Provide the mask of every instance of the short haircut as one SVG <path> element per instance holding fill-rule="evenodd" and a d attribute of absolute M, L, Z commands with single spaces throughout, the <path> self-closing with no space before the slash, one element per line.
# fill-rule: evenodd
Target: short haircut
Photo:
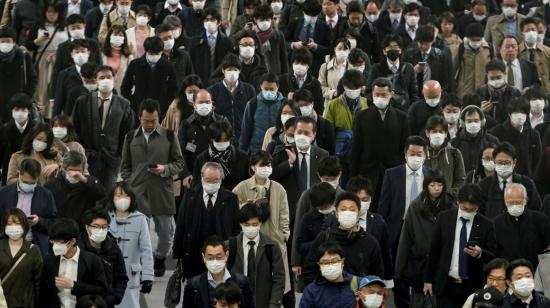
<path fill-rule="evenodd" d="M 502 142 L 498 144 L 497 145 L 493 151 L 493 158 L 496 158 L 498 154 L 503 153 L 507 155 L 512 157 L 513 160 L 517 159 L 517 152 L 515 148 L 511 143 L 507 142 Z"/>
<path fill-rule="evenodd" d="M 201 178 L 203 177 L 206 170 L 207 169 L 214 169 L 218 171 L 220 173 L 222 181 L 224 178 L 224 172 L 223 168 L 220 163 L 214 162 L 205 162 L 201 168 Z"/>
<path fill-rule="evenodd" d="M 213 298 L 218 302 L 228 305 L 240 304 L 243 303 L 243 295 L 241 289 L 234 282 L 228 281 L 229 282 L 224 282 L 216 286 L 213 293 Z"/>
<path fill-rule="evenodd" d="M 464 108 L 461 113 L 460 119 L 464 121 L 466 116 L 469 116 L 474 114 L 478 114 L 480 118 L 480 119 L 482 122 L 485 118 L 485 116 L 481 109 L 475 105 L 469 105 L 465 107 Z"/>
<path fill-rule="evenodd" d="M 78 240 L 79 234 L 79 229 L 78 225 L 76 221 L 70 218 L 57 218 L 50 227 L 48 233 L 50 240 L 55 241 L 61 240 L 67 242 L 73 239 Z"/>
<path fill-rule="evenodd" d="M 405 150 L 406 152 L 411 145 L 419 146 L 423 147 L 425 154 L 427 154 L 427 148 L 428 144 L 427 140 L 419 136 L 410 136 L 406 139 L 404 151 Z"/>
<path fill-rule="evenodd" d="M 401 49 L 403 45 L 403 42 L 400 36 L 396 34 L 390 34 L 385 36 L 382 42 L 382 48 L 384 48 L 389 47 L 392 42 L 395 42 Z"/>
<path fill-rule="evenodd" d="M 309 191 L 309 195 L 311 203 L 315 208 L 329 204 L 333 204 L 335 200 L 336 191 L 331 184 L 324 182 L 320 182 L 310 187 Z"/>
<path fill-rule="evenodd" d="M 447 11 L 447 12 L 442 13 L 439 18 L 438 23 L 440 25 L 445 21 L 453 24 L 453 32 L 456 32 L 458 27 L 458 22 L 456 16 L 451 12 Z"/>
<path fill-rule="evenodd" d="M 356 176 L 351 178 L 350 178 L 346 186 L 346 191 L 348 191 L 357 194 L 363 190 L 370 196 L 373 196 L 374 192 L 372 185 L 372 184 L 368 179 L 368 178 L 361 176 Z"/>
<path fill-rule="evenodd" d="M 353 1 L 349 2 L 346 8 L 347 14 L 348 17 L 351 13 L 357 13 L 364 14 L 364 10 L 362 4 L 358 1 Z"/>
<path fill-rule="evenodd" d="M 322 7 L 318 0 L 306 0 L 304 4 L 303 5 L 303 10 L 304 14 L 311 16 L 316 16 L 320 14 L 322 10 Z"/>
<path fill-rule="evenodd" d="M 525 98 L 521 97 L 516 97 L 518 98 L 514 98 L 508 103 L 507 107 L 507 111 L 509 114 L 516 113 L 520 113 L 529 114 L 530 110 L 530 103 Z"/>
<path fill-rule="evenodd" d="M 10 99 L 9 103 L 10 109 L 19 108 L 27 108 L 30 112 L 32 108 L 33 104 L 33 101 L 31 97 L 25 93 L 21 92 L 14 94 Z"/>
<path fill-rule="evenodd" d="M 265 20 L 268 19 L 272 19 L 274 15 L 273 11 L 270 5 L 264 4 L 257 6 L 256 9 L 254 11 L 253 17 L 257 19 Z"/>
<path fill-rule="evenodd" d="M 81 67 L 80 73 L 83 78 L 91 79 L 95 79 L 95 73 L 98 65 L 94 62 L 85 62 Z"/>
<path fill-rule="evenodd" d="M 94 219 L 103 219 L 107 221 L 107 223 L 110 223 L 110 217 L 107 211 L 102 207 L 97 206 L 89 209 L 85 211 L 82 218 L 82 222 L 84 225 L 88 225 L 92 223 Z"/>
<path fill-rule="evenodd" d="M 537 84 L 535 84 L 528 88 L 525 93 L 524 97 L 528 100 L 542 99 L 547 100 L 548 98 L 548 92 L 541 86 Z"/>
<path fill-rule="evenodd" d="M 16 40 L 17 35 L 15 31 L 12 27 L 11 27 L 2 27 L 4 28 L 0 28 L 0 38 L 12 38 L 15 42 Z"/>
<path fill-rule="evenodd" d="M 510 263 L 506 270 L 506 279 L 511 280 L 512 275 L 514 270 L 519 267 L 526 267 L 530 270 L 532 275 L 533 275 L 535 274 L 535 270 L 533 265 L 529 260 L 522 258 L 511 261 Z"/>
<path fill-rule="evenodd" d="M 16 208 L 10 208 L 6 210 L 2 217 L 2 224 L 1 226 L 2 230 L 2 234 L 6 235 L 5 234 L 5 229 L 8 224 L 9 217 L 13 216 L 16 217 L 24 232 L 23 235 L 23 239 L 26 236 L 30 229 L 30 226 L 26 215 L 21 209 L 14 207 Z"/>
<path fill-rule="evenodd" d="M 433 130 L 440 126 L 442 127 L 445 132 L 448 132 L 448 127 L 445 120 L 442 116 L 438 115 L 434 115 L 429 118 L 428 119 L 425 126 L 425 130 L 428 131 Z"/>
<path fill-rule="evenodd" d="M 263 150 L 259 150 L 257 151 L 251 155 L 250 160 L 250 165 L 253 166 L 259 163 L 260 163 L 261 166 L 270 164 L 272 161 L 272 156 L 267 151 Z"/>
<path fill-rule="evenodd" d="M 343 86 L 346 87 L 353 89 L 358 89 L 365 85 L 365 80 L 364 75 L 360 72 L 356 70 L 347 70 L 342 77 L 341 80 Z"/>
<path fill-rule="evenodd" d="M 293 96 L 293 100 L 297 102 L 302 101 L 306 101 L 311 103 L 314 102 L 314 97 L 310 90 L 304 88 L 300 88 L 295 91 Z"/>
<path fill-rule="evenodd" d="M 86 162 L 86 157 L 81 153 L 73 150 L 69 150 L 71 151 L 66 152 L 63 157 L 63 167 L 68 168 L 66 167 L 73 166 L 84 166 Z"/>
<path fill-rule="evenodd" d="M 393 91 L 393 86 L 391 82 L 388 78 L 383 77 L 379 77 L 375 79 L 372 84 L 372 89 L 374 89 L 374 87 L 384 88 L 387 87 L 391 93 L 392 89 Z"/>
<path fill-rule="evenodd" d="M 501 269 L 505 271 L 505 273 L 509 265 L 509 261 L 503 258 L 496 258 L 494 259 L 493 259 L 488 263 L 484 266 L 484 278 L 487 279 L 487 278 L 493 270 L 497 269 Z"/>
<path fill-rule="evenodd" d="M 40 177 L 42 169 L 41 165 L 36 159 L 30 158 L 26 158 L 22 160 L 20 164 L 19 169 L 21 175 L 26 174 L 30 175 L 33 179 L 37 179 Z"/>
<path fill-rule="evenodd" d="M 90 307 L 97 308 L 106 308 L 108 307 L 105 301 L 102 296 L 96 295 L 83 295 L 78 301 L 75 307 L 76 308 L 92 308 Z"/>
<path fill-rule="evenodd" d="M 166 24 L 172 27 L 172 29 L 177 27 L 181 28 L 182 26 L 182 24 L 181 19 L 174 15 L 168 15 L 163 19 L 162 23 L 165 24 Z"/>
<path fill-rule="evenodd" d="M 418 12 L 422 17 L 422 7 L 417 3 L 414 2 L 407 4 L 404 6 L 402 14 L 405 15 L 408 13 L 415 11 L 419 11 Z"/>
<path fill-rule="evenodd" d="M 301 48 L 303 49 L 299 49 L 293 50 L 291 57 L 291 63 L 292 63 L 296 62 L 305 64 L 309 66 L 311 66 L 312 60 L 312 56 L 311 52 L 307 49 L 305 48 Z"/>
<path fill-rule="evenodd" d="M 519 44 L 519 42 L 516 36 L 512 35 L 506 35 L 499 43 L 499 49 L 502 48 L 503 45 L 506 40 L 507 39 L 511 39 L 515 40 L 516 44 Z"/>
<path fill-rule="evenodd" d="M 66 18 L 66 22 L 67 26 L 75 24 L 86 24 L 85 18 L 82 15 L 78 14 L 71 14 Z"/>
<path fill-rule="evenodd" d="M 423 194 L 425 194 L 425 196 L 429 196 L 429 193 L 428 188 L 429 184 L 434 182 L 443 184 L 442 194 L 445 194 L 446 188 L 446 182 L 444 177 L 442 173 L 436 169 L 434 170 L 430 170 L 424 173 L 424 177 L 422 185 L 423 189 Z"/>
<path fill-rule="evenodd" d="M 240 71 L 242 69 L 241 64 L 241 62 L 239 58 L 240 57 L 233 53 L 228 53 L 223 59 L 221 64 L 221 68 L 225 70 L 225 69 L 232 68 L 236 68 Z"/>
<path fill-rule="evenodd" d="M 108 196 L 106 207 L 107 210 L 115 212 L 116 208 L 114 204 L 114 197 L 118 189 L 122 189 L 123 192 L 130 197 L 130 207 L 126 210 L 130 213 L 138 210 L 137 198 L 134 192 L 128 183 L 124 181 L 116 183 L 107 196 Z"/>
<path fill-rule="evenodd" d="M 277 75 L 273 73 L 268 73 L 270 72 L 263 74 L 260 79 L 260 85 L 265 82 L 272 83 L 276 83 L 278 87 L 279 85 L 279 79 Z"/>
<path fill-rule="evenodd" d="M 315 134 L 317 131 L 317 125 L 316 121 L 312 118 L 308 116 L 301 116 L 296 118 L 296 125 L 297 127 L 299 123 L 310 124 L 312 125 L 312 129 Z"/>
<path fill-rule="evenodd" d="M 233 130 L 231 124 L 225 119 L 223 120 L 216 120 L 211 123 L 208 127 L 208 136 L 214 141 L 218 141 L 225 134 L 226 138 L 231 139 L 233 134 Z"/>
<path fill-rule="evenodd" d="M 162 23 L 164 24 L 160 24 L 155 27 L 155 35 L 159 36 L 161 33 L 170 32 L 171 32 L 173 27 L 171 25 Z"/>
<path fill-rule="evenodd" d="M 322 158 L 318 163 L 317 170 L 319 176 L 327 176 L 334 177 L 339 176 L 342 171 L 342 167 L 339 158 L 335 156 L 330 156 Z"/>
<path fill-rule="evenodd" d="M 190 74 L 185 77 L 182 82 L 181 89 L 184 93 L 185 91 L 185 89 L 190 86 L 195 85 L 201 89 L 205 88 L 204 87 L 204 86 L 201 79 L 198 75 L 194 74 Z"/>
<path fill-rule="evenodd" d="M 361 207 L 360 199 L 359 198 L 355 193 L 347 192 L 346 191 L 341 193 L 336 197 L 334 204 L 335 202 L 335 206 L 337 210 L 339 206 L 343 201 L 351 201 L 355 203 L 357 207 L 357 209 L 360 209 Z"/>
<path fill-rule="evenodd" d="M 142 101 L 139 106 L 139 114 L 138 112 L 139 117 L 141 117 L 144 110 L 148 113 L 153 113 L 156 111 L 160 116 L 160 107 L 158 101 L 154 99 L 147 98 Z"/>
<path fill-rule="evenodd" d="M 506 72 L 506 66 L 503 61 L 498 59 L 493 59 L 495 60 L 492 60 L 487 63 L 485 68 L 487 72 L 496 70 L 501 72 L 504 73 Z"/>
<path fill-rule="evenodd" d="M 418 28 L 416 34 L 415 41 L 420 42 L 433 42 L 435 34 L 434 28 L 432 26 L 424 25 L 419 27 Z"/>
<path fill-rule="evenodd" d="M 483 194 L 481 189 L 478 185 L 469 183 L 467 184 L 466 184 L 460 188 L 457 196 L 457 200 L 459 203 L 468 202 L 477 205 L 478 207 L 482 205 L 484 199 L 483 198 Z"/>
<path fill-rule="evenodd" d="M 164 44 L 162 40 L 158 37 L 154 36 L 152 37 L 147 37 L 144 42 L 143 45 L 145 51 L 147 52 L 151 52 L 158 53 L 163 51 L 164 49 Z"/>
<path fill-rule="evenodd" d="M 444 93 L 446 94 L 442 95 L 441 102 L 441 108 L 444 108 L 449 105 L 451 106 L 458 107 L 462 109 L 462 102 L 459 96 L 454 93 Z"/>
<path fill-rule="evenodd" d="M 537 25 L 537 21 L 533 18 L 531 17 L 527 17 L 521 21 L 520 26 L 521 31 L 523 31 L 523 30 L 526 25 L 533 24 L 536 26 Z"/>
<path fill-rule="evenodd" d="M 134 11 L 136 15 L 139 13 L 144 13 L 150 18 L 154 17 L 153 16 L 153 13 L 149 5 L 145 4 L 141 4 L 137 6 L 137 7 Z"/>
<path fill-rule="evenodd" d="M 353 65 L 356 65 L 360 63 L 365 64 L 367 63 L 368 56 L 362 50 L 358 48 L 354 48 L 350 50 L 348 57 L 348 62 Z"/>
<path fill-rule="evenodd" d="M 324 253 L 332 254 L 336 254 L 340 256 L 341 258 L 345 258 L 345 253 L 341 246 L 340 246 L 338 242 L 332 240 L 323 243 L 318 247 L 316 252 L 315 253 L 315 260 L 319 260 L 326 254 Z"/>
<path fill-rule="evenodd" d="M 222 246 L 224 252 L 227 252 L 228 250 L 226 245 L 223 239 L 222 239 L 216 235 L 212 235 L 205 240 L 202 246 L 202 253 L 206 253 L 206 250 L 208 246 L 213 247 Z"/>
<path fill-rule="evenodd" d="M 221 13 L 217 10 L 214 8 L 208 8 L 204 10 L 203 15 L 203 20 L 204 20 L 209 16 L 210 16 L 219 22 L 222 20 Z"/>
<path fill-rule="evenodd" d="M 95 71 L 95 75 L 97 78 L 97 74 L 104 71 L 110 71 L 114 77 L 115 74 L 114 71 L 112 67 L 107 65 L 98 65 Z"/>
<path fill-rule="evenodd" d="M 263 222 L 261 211 L 259 207 L 256 203 L 256 202 L 249 201 L 242 206 L 239 211 L 239 223 L 245 223 L 249 221 L 251 219 L 257 218 L 260 222 Z"/>
<path fill-rule="evenodd" d="M 77 48 L 85 48 L 89 50 L 91 49 L 90 44 L 87 39 L 76 39 L 71 42 L 70 43 L 69 48 L 70 52 L 74 51 Z"/>

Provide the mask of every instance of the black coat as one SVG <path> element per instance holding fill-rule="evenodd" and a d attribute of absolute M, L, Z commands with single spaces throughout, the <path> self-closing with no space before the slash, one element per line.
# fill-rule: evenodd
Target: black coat
<path fill-rule="evenodd" d="M 326 23 L 318 18 L 312 32 L 312 40 L 317 44 L 317 48 L 314 50 L 310 50 L 313 56 L 313 60 L 309 70 L 309 71 L 316 79 L 318 76 L 320 67 L 324 62 L 324 57 L 330 53 L 330 47 L 331 43 L 330 40 L 329 29 Z M 304 25 L 304 17 L 290 22 L 285 33 L 285 39 L 289 49 L 291 44 L 294 42 L 300 41 L 300 33 Z"/>
<path fill-rule="evenodd" d="M 531 308 L 550 308 L 550 299 L 546 297 L 541 293 L 533 292 L 533 298 L 528 307 Z M 504 298 L 504 303 L 503 308 L 522 308 L 526 307 L 525 303 L 518 299 L 515 295 L 507 294 Z"/>
<path fill-rule="evenodd" d="M 193 65 L 190 57 L 189 52 L 183 48 L 173 48 L 171 55 L 168 59 L 174 66 L 175 71 L 176 75 L 176 81 L 177 89 L 181 89 L 180 88 L 183 83 L 183 80 L 189 75 L 193 73 Z"/>
<path fill-rule="evenodd" d="M 429 65 L 431 72 L 431 79 L 439 82 L 444 92 L 452 93 L 456 87 L 452 74 L 453 68 L 450 54 L 438 48 L 432 47 L 428 56 L 427 65 Z M 421 52 L 418 46 L 414 46 L 406 49 L 402 56 L 402 61 L 410 63 L 414 66 L 422 60 L 423 62 Z M 417 74 L 417 81 L 418 89 L 422 89 L 423 83 L 423 73 Z"/>
<path fill-rule="evenodd" d="M 357 47 L 366 53 L 371 63 L 375 63 L 379 61 L 382 55 L 381 52 L 381 48 L 378 40 L 377 39 L 377 34 L 374 26 L 371 28 L 369 23 L 364 16 L 364 22 L 362 26 L 360 26 L 359 33 L 360 35 L 357 39 Z M 351 28 L 348 21 L 344 24 L 343 31 L 345 31 Z"/>
<path fill-rule="evenodd" d="M 484 31 L 487 21 L 488 17 L 481 21 L 482 22 L 478 22 L 473 18 L 472 14 L 466 14 L 468 15 L 464 15 L 458 19 L 458 33 L 461 38 L 465 37 L 465 33 L 467 26 L 475 22 L 480 23 L 482 26 Z"/>
<path fill-rule="evenodd" d="M 26 126 L 22 133 L 18 129 L 13 119 L 8 122 L 3 124 L 0 128 L 0 133 L 1 147 L 0 151 L 1 155 L 2 169 L 7 171 L 12 154 L 20 150 L 22 141 L 31 129 L 35 126 L 36 122 L 32 121 L 28 121 Z M 2 172 L 2 184 L 5 185 L 7 177 L 7 172 Z M 30 118 L 30 111 L 29 116 Z"/>
<path fill-rule="evenodd" d="M 202 245 L 208 236 L 204 237 L 207 226 L 203 225 L 203 216 L 206 212 L 206 208 L 203 198 L 203 190 L 201 185 L 196 185 L 186 192 L 181 204 L 177 219 L 176 228 L 174 238 L 173 255 L 174 259 L 183 259 L 184 277 L 190 278 L 206 271 L 201 254 Z M 227 189 L 221 188 L 218 192 L 214 207 L 216 214 L 215 234 L 224 240 L 237 235 L 241 230 L 238 218 L 239 208 L 239 204 L 237 196 Z"/>
<path fill-rule="evenodd" d="M 543 153 L 538 167 L 533 178 L 537 186 L 537 188 L 542 199 L 544 200 L 545 196 L 550 194 L 550 148 L 546 148 Z"/>
<path fill-rule="evenodd" d="M 53 116 L 58 115 L 62 113 L 68 115 L 72 113 L 70 106 L 74 106 L 74 102 L 69 102 L 69 93 L 74 91 L 74 89 L 79 88 L 83 86 L 83 82 L 81 76 L 77 70 L 75 65 L 74 65 L 61 71 L 57 79 L 57 84 L 55 87 L 54 100 L 55 98 L 52 114 Z"/>
<path fill-rule="evenodd" d="M 267 70 L 272 73 L 279 75 L 285 74 L 289 72 L 287 48 L 284 35 L 282 32 L 273 28 L 273 35 L 268 41 L 270 45 L 269 50 L 267 50 L 262 46 L 262 51 L 266 58 L 266 62 Z"/>
<path fill-rule="evenodd" d="M 529 123 L 525 123 L 521 133 L 511 125 L 509 120 L 494 127 L 490 132 L 502 142 L 508 142 L 513 145 L 517 152 L 517 164 L 515 168 L 516 172 L 531 177 L 534 175 L 542 154 L 542 148 L 539 134 L 536 129 L 532 129 Z"/>
<path fill-rule="evenodd" d="M 213 307 L 213 290 L 208 281 L 207 273 L 202 273 L 190 278 L 185 286 L 183 298 L 182 308 L 209 308 Z M 255 308 L 254 293 L 251 288 L 246 276 L 234 272 L 230 272 L 231 277 L 225 282 L 230 282 L 236 284 L 243 293 L 243 303 L 241 303 L 240 307 L 245 308 Z"/>
<path fill-rule="evenodd" d="M 218 32 L 215 46 L 214 59 L 211 59 L 210 48 L 208 44 L 208 40 L 205 32 L 202 32 L 202 34 L 191 39 L 189 50 L 192 63 L 194 67 L 194 71 L 202 80 L 203 84 L 208 85 L 213 72 L 218 68 L 226 54 L 233 49 L 233 44 L 231 40 L 221 32 Z M 201 21 L 201 29 L 203 26 L 202 19 Z M 185 31 L 188 31 L 187 27 Z"/>
<path fill-rule="evenodd" d="M 477 135 L 473 136 L 464 129 L 460 129 L 455 138 L 451 140 L 451 145 L 456 148 L 461 152 L 464 162 L 464 167 L 466 172 L 473 170 L 479 166 L 480 156 L 481 151 L 483 150 L 485 145 L 492 144 L 499 144 L 499 139 L 491 134 L 487 132 L 484 127 Z"/>
<path fill-rule="evenodd" d="M 379 19 L 375 22 L 376 30 L 377 28 L 378 40 L 382 42 L 384 38 L 388 35 L 394 32 L 391 21 L 389 16 L 389 12 L 388 10 L 384 10 L 380 12 Z M 399 25 L 404 24 L 405 24 L 405 20 L 403 16 L 402 15 Z"/>
<path fill-rule="evenodd" d="M 378 180 L 382 177 L 385 170 L 396 166 L 403 163 L 403 150 L 405 147 L 405 141 L 409 135 L 409 131 L 407 123 L 407 116 L 404 112 L 393 107 L 389 106 L 386 111 L 385 118 L 383 121 L 378 108 L 375 107 L 369 108 L 358 113 L 354 121 L 352 150 L 351 155 L 351 175 L 361 175 L 367 177 L 371 182 L 374 188 L 378 186 Z"/>
<path fill-rule="evenodd" d="M 151 24 L 152 27 L 156 27 L 157 25 L 162 24 L 165 17 L 171 15 L 178 16 L 182 9 L 178 8 L 173 12 L 170 12 L 165 6 L 166 1 L 159 1 L 156 3 L 156 7 L 152 8 L 153 10 L 154 8 L 154 17 Z"/>
<path fill-rule="evenodd" d="M 494 219 L 498 215 L 506 212 L 506 207 L 504 201 L 504 193 L 500 186 L 496 173 L 480 181 L 478 185 L 479 185 L 484 195 L 484 202 L 478 211 L 490 219 Z M 527 208 L 533 210 L 541 210 L 541 199 L 534 183 L 529 177 L 517 173 L 513 173 L 511 182 L 515 183 L 519 183 L 526 187 L 528 198 Z"/>
<path fill-rule="evenodd" d="M 516 218 L 507 213 L 500 214 L 494 220 L 495 231 L 498 251 L 497 255 L 510 261 L 522 258 L 529 260 L 536 269 L 539 261 L 538 256 L 544 253 L 544 251 L 550 244 L 550 218 L 541 212 L 525 209 L 524 213 L 520 216 Z"/>
<path fill-rule="evenodd" d="M 201 36 L 205 31 L 203 24 L 203 19 L 202 10 L 194 11 L 192 7 L 188 7 L 184 6 L 182 11 L 177 16 L 182 20 L 184 31 L 185 29 L 185 34 L 189 37 Z M 203 82 L 207 82 L 204 80 L 203 78 Z"/>
<path fill-rule="evenodd" d="M 487 121 L 486 127 L 490 128 L 496 124 L 494 123 L 502 123 L 508 119 L 508 114 L 507 107 L 510 101 L 515 98 L 521 96 L 521 93 L 517 88 L 506 85 L 504 91 L 495 92 L 489 89 L 489 85 L 484 85 L 476 90 L 476 94 L 479 95 L 482 101 L 486 100 L 494 103 L 493 108 L 489 111 L 485 113 Z"/>
<path fill-rule="evenodd" d="M 412 104 L 408 111 L 408 115 L 409 131 L 410 135 L 416 135 L 425 136 L 425 126 L 427 121 L 430 117 L 434 115 L 438 115 L 442 116 L 441 104 L 436 105 L 438 106 L 432 107 L 428 106 L 424 99 L 422 99 Z"/>
<path fill-rule="evenodd" d="M 298 229 L 297 238 L 296 243 L 292 243 L 295 245 L 298 252 L 301 256 L 305 256 L 309 255 L 310 251 L 311 245 L 319 233 L 325 229 L 329 226 L 332 226 L 332 221 L 335 216 L 333 213 L 328 214 L 324 214 L 320 213 L 317 209 L 312 209 L 304 215 L 298 225 L 297 223 L 295 229 Z"/>
<path fill-rule="evenodd" d="M 151 69 L 145 55 L 140 58 L 131 61 L 128 67 L 121 86 L 121 95 L 126 98 L 131 102 L 132 109 L 137 113 L 139 106 L 144 99 L 148 98 L 158 100 L 160 107 L 160 119 L 163 119 L 169 106 L 174 98 L 178 89 L 177 86 L 175 66 L 169 61 L 163 57 L 157 62 L 154 69 Z"/>
<path fill-rule="evenodd" d="M 317 130 L 315 140 L 315 144 L 319 147 L 327 151 L 330 155 L 334 155 L 335 151 L 335 130 L 332 124 L 327 120 L 318 114 L 317 115 Z"/>
<path fill-rule="evenodd" d="M 419 99 L 418 88 L 416 81 L 416 74 L 412 65 L 408 63 L 400 61 L 400 65 L 398 74 L 393 74 L 388 65 L 385 57 L 382 61 L 373 65 L 367 80 L 366 89 L 370 98 L 372 95 L 372 83 L 379 77 L 388 78 L 392 81 L 393 89 L 393 100 L 397 102 L 396 107 L 404 111 L 407 111 L 410 105 Z"/>
<path fill-rule="evenodd" d="M 71 291 L 72 295 L 76 296 L 77 300 L 86 295 L 97 295 L 101 297 L 105 297 L 108 290 L 107 280 L 103 268 L 103 260 L 95 254 L 81 249 L 78 261 L 77 280 L 74 282 L 74 286 Z M 41 275 L 40 298 L 40 306 L 48 308 L 59 308 L 61 307 L 58 295 L 58 290 L 55 285 L 55 278 L 59 276 L 60 256 L 49 255 L 45 258 Z"/>
<path fill-rule="evenodd" d="M 230 161 L 228 165 L 230 173 L 229 175 L 226 174 L 222 182 L 222 186 L 231 191 L 236 185 L 250 177 L 249 171 L 249 159 L 247 154 L 236 146 L 230 146 L 232 152 Z M 209 150 L 207 149 L 199 154 L 196 159 L 193 174 L 193 184 L 197 184 L 201 177 L 201 167 L 207 162 L 215 161 L 209 154 Z"/>
<path fill-rule="evenodd" d="M 290 73 L 279 76 L 279 91 L 284 97 L 288 97 L 288 93 L 294 92 L 299 89 L 306 89 L 310 91 L 314 98 L 314 110 L 318 113 L 316 114 L 322 115 L 324 111 L 324 100 L 321 86 L 319 81 L 310 74 L 308 73 L 304 82 L 301 88 L 300 88 L 296 78 L 293 73 Z"/>
<path fill-rule="evenodd" d="M 104 270 L 108 288 L 104 298 L 109 308 L 121 303 L 121 302 L 125 293 L 128 281 L 124 258 L 115 238 L 112 235 L 108 234 L 105 240 L 101 244 L 101 248 L 97 249 L 91 246 L 87 233 L 84 231 L 81 235 L 78 241 L 78 245 L 81 250 L 96 254 L 103 260 L 103 270 Z"/>
<path fill-rule="evenodd" d="M 86 13 L 85 18 L 86 22 L 85 31 L 85 36 L 88 38 L 92 39 L 97 40 L 98 35 L 100 26 L 103 19 L 104 15 L 99 6 L 98 6 L 91 9 Z"/>
<path fill-rule="evenodd" d="M 522 78 L 522 80 L 523 88 L 530 87 L 534 85 L 541 85 L 540 78 L 536 65 L 534 63 L 524 59 L 518 59 L 519 61 Z M 519 89 L 522 90 L 524 89 Z"/>
<path fill-rule="evenodd" d="M 424 282 L 433 284 L 433 288 L 434 294 L 439 296 L 445 288 L 449 273 L 455 240 L 455 233 L 458 213 L 458 209 L 454 208 L 440 213 L 433 232 L 432 238 Z M 468 276 L 470 281 L 470 285 L 475 289 L 483 287 L 483 266 L 495 257 L 496 249 L 495 230 L 492 222 L 487 218 L 479 213 L 473 219 L 469 240 L 477 242 L 477 246 L 481 247 L 482 251 L 480 258 L 474 258 L 468 255 Z"/>
<path fill-rule="evenodd" d="M 338 15 L 338 19 L 336 24 L 334 28 L 330 30 L 330 27 L 327 22 L 326 17 L 323 13 L 318 17 L 326 24 L 329 29 L 330 44 L 329 49 L 333 49 L 335 47 L 335 43 L 339 38 L 343 37 L 343 35 L 347 22 L 347 17 L 342 15 Z"/>
<path fill-rule="evenodd" d="M 268 72 L 268 68 L 267 61 L 266 57 L 261 54 L 255 53 L 253 59 L 251 63 L 247 64 L 241 61 L 241 68 L 239 76 L 239 80 L 247 83 L 253 85 L 256 91 L 260 92 L 260 80 L 263 75 Z M 219 82 L 224 78 L 223 73 L 221 66 L 218 66 L 213 73 L 208 84 L 212 85 L 213 84 Z"/>

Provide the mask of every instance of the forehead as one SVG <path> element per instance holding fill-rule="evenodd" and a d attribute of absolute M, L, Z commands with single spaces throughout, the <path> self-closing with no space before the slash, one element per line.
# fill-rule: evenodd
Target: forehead
<path fill-rule="evenodd" d="M 207 246 L 205 252 L 207 254 L 214 254 L 224 253 L 224 249 L 222 245 L 219 245 L 215 246 Z"/>
<path fill-rule="evenodd" d="M 103 225 L 108 224 L 107 220 L 102 218 L 96 218 L 92 220 L 90 224 L 94 224 Z"/>
<path fill-rule="evenodd" d="M 250 37 L 244 37 L 242 38 L 241 38 L 239 42 L 242 43 L 254 43 L 254 39 Z"/>

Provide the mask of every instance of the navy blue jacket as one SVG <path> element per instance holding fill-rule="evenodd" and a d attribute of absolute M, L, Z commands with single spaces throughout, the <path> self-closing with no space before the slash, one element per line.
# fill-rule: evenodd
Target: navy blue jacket
<path fill-rule="evenodd" d="M 315 280 L 315 281 L 307 286 L 304 291 L 300 303 L 300 308 L 332 308 L 336 307 L 341 308 L 355 308 L 357 304 L 355 292 L 351 287 L 351 281 L 353 277 L 351 274 L 344 272 L 344 281 L 335 283 L 330 282 L 320 275 Z"/>
<path fill-rule="evenodd" d="M 32 237 L 32 242 L 40 248 L 43 257 L 49 255 L 49 244 L 48 229 L 57 216 L 57 212 L 54 199 L 52 193 L 44 187 L 37 185 L 34 191 L 31 203 L 31 214 L 37 215 L 39 219 L 38 223 L 31 227 Z M 18 184 L 14 183 L 3 187 L 0 191 L 0 219 L 6 211 L 6 210 L 17 207 L 18 197 Z"/>
<path fill-rule="evenodd" d="M 330 44 L 331 46 L 329 29 L 328 25 L 322 20 L 318 18 L 312 32 L 312 40 L 317 44 L 317 48 L 314 50 L 310 50 L 313 55 L 313 60 L 310 68 L 310 72 L 316 79 L 318 76 L 320 67 L 324 62 L 324 57 L 330 53 Z M 285 33 L 285 39 L 287 43 L 287 47 L 290 49 L 291 44 L 294 42 L 300 41 L 300 31 L 301 33 L 305 21 L 303 16 L 297 20 L 291 21 Z"/>

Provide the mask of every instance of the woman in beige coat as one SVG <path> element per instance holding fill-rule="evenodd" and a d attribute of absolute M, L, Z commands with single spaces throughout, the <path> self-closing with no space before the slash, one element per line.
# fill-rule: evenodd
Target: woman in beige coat
<path fill-rule="evenodd" d="M 462 43 L 462 39 L 455 33 L 457 29 L 457 21 L 454 15 L 449 12 L 445 12 L 440 16 L 439 27 L 440 31 L 438 37 L 443 40 L 450 50 L 452 59 L 453 67 L 456 67 L 459 47 Z"/>
<path fill-rule="evenodd" d="M 248 200 L 268 199 L 270 207 L 270 217 L 261 225 L 261 231 L 266 234 L 280 245 L 281 251 L 283 256 L 285 272 L 285 293 L 290 290 L 290 281 L 286 243 L 290 235 L 289 220 L 289 210 L 286 191 L 280 183 L 270 180 L 269 177 L 272 171 L 271 156 L 263 150 L 259 150 L 252 156 L 250 161 L 251 169 L 254 175 L 248 179 L 241 182 L 233 189 L 239 200 L 239 204 L 244 205 Z"/>
<path fill-rule="evenodd" d="M 337 89 L 338 84 L 344 73 L 347 69 L 348 63 L 347 58 L 351 49 L 350 43 L 346 38 L 342 38 L 336 41 L 336 45 L 334 51 L 334 56 L 328 61 L 326 63 L 322 64 L 319 73 L 319 81 L 321 85 L 323 96 L 325 99 L 325 109 L 329 102 L 338 96 Z"/>
<path fill-rule="evenodd" d="M 127 42 L 131 49 L 134 58 L 138 58 L 144 55 L 145 53 L 143 46 L 143 43 L 147 37 L 151 37 L 155 36 L 155 29 L 149 25 L 149 23 L 152 17 L 152 13 L 150 9 L 146 6 L 140 5 L 136 11 L 136 26 L 130 28 L 126 30 Z"/>
<path fill-rule="evenodd" d="M 102 50 L 102 62 L 114 69 L 115 74 L 114 79 L 114 87 L 119 94 L 120 92 L 120 87 L 128 66 L 130 62 L 134 59 L 132 52 L 132 48 L 129 46 L 127 37 L 124 26 L 119 25 L 113 25 L 109 30 L 104 44 Z"/>

